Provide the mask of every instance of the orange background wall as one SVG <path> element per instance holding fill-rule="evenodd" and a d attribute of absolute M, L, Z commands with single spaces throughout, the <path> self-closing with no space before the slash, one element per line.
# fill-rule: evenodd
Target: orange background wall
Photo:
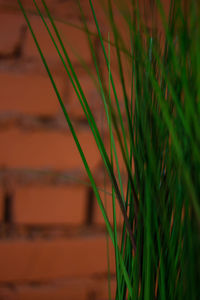
<path fill-rule="evenodd" d="M 0 223 L 0 300 L 21 299 L 27 300 L 34 299 L 86 299 L 108 299 L 107 284 L 107 265 L 106 242 L 104 222 L 90 187 L 81 182 L 88 181 L 78 152 L 44 68 L 32 38 L 21 13 L 15 0 L 0 0 Z M 80 107 L 51 42 L 39 18 L 31 12 L 34 8 L 31 0 L 24 0 L 25 9 L 30 11 L 30 19 L 46 58 L 52 71 L 62 97 L 77 130 L 79 138 L 98 184 L 103 187 L 103 182 L 101 162 L 97 149 Z M 101 121 L 98 95 L 95 88 L 69 44 L 80 54 L 92 69 L 92 62 L 90 52 L 84 34 L 78 30 L 61 22 L 57 22 L 74 65 L 78 73 L 86 94 L 97 119 Z M 56 17 L 80 26 L 80 13 L 74 0 L 67 1 L 49 0 L 47 4 Z M 112 254 L 111 259 L 111 286 L 114 287 L 114 259 Z M 89 21 L 91 17 L 86 1 L 82 2 Z M 93 38 L 97 55 L 99 50 L 99 43 Z"/>
<path fill-rule="evenodd" d="M 78 152 L 42 63 L 35 45 L 16 0 L 0 0 L 0 300 L 24 300 L 37 299 L 104 300 L 108 299 L 106 238 L 104 222 L 91 188 L 87 183 L 88 179 Z M 60 93 L 78 134 L 79 139 L 99 188 L 104 188 L 104 174 L 101 159 L 81 108 L 49 37 L 39 17 L 33 13 L 34 7 L 31 0 L 23 0 L 39 42 L 53 74 Z M 82 57 L 92 73 L 94 68 L 86 38 L 83 32 L 62 22 L 68 22 L 80 26 L 80 13 L 75 0 L 45 0 L 56 19 L 58 26 L 71 59 L 76 70 L 99 127 L 106 137 L 99 96 L 93 83 L 77 57 Z M 107 34 L 105 18 L 96 1 L 93 0 L 102 32 Z M 105 71 L 99 41 L 94 35 L 92 41 L 104 75 Z M 81 1 L 91 32 L 95 28 L 87 1 Z M 115 278 L 114 257 L 113 250 L 110 244 L 111 286 L 114 295 Z M 107 196 L 108 215 L 112 217 L 112 205 Z M 118 96 L 122 93 L 116 80 Z M 115 59 L 111 49 L 111 59 Z"/>

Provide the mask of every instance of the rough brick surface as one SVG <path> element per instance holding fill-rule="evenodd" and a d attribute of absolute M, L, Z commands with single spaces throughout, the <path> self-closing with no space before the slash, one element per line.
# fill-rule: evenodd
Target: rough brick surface
<path fill-rule="evenodd" d="M 0 267 L 1 271 L 0 276 L 0 282 L 35 281 L 36 282 L 59 278 L 81 276 L 89 276 L 95 274 L 105 273 L 107 269 L 107 261 L 106 240 L 105 236 L 89 236 L 87 237 L 66 239 L 42 240 L 35 240 L 31 241 L 21 240 L 13 240 L 9 241 L 3 240 L 0 241 Z M 114 272 L 114 263 L 113 248 L 112 246 L 111 265 L 111 271 Z"/>
<path fill-rule="evenodd" d="M 27 74 L 14 74 L 10 72 L 0 74 L 1 87 L 0 88 L 1 97 L 0 106 L 0 112 L 24 113 L 30 115 L 42 115 L 49 116 L 54 115 L 59 112 L 61 113 L 61 111 L 57 98 L 50 81 L 47 76 Z M 62 93 L 63 82 L 64 81 L 58 78 L 55 78 L 60 93 Z"/>
<path fill-rule="evenodd" d="M 60 224 L 68 224 L 79 225 L 83 224 L 85 217 L 85 209 L 86 195 L 84 187 L 76 186 L 57 187 L 45 186 L 33 186 L 31 187 L 25 187 L 17 188 L 15 193 L 14 200 L 14 219 L 15 223 L 36 225 L 41 224 L 49 225 Z"/>
<path fill-rule="evenodd" d="M 77 29 L 71 26 L 65 24 L 61 22 L 56 22 L 56 25 L 59 31 L 59 33 L 65 46 L 67 52 L 71 60 L 75 62 L 79 61 L 80 54 L 83 60 L 87 62 L 91 62 L 91 57 L 88 43 L 87 38 L 82 30 Z M 31 19 L 31 23 L 38 40 L 40 46 L 44 54 L 46 59 L 50 62 L 54 60 L 58 61 L 59 57 L 51 40 L 42 22 L 38 16 L 32 16 Z M 30 33 L 28 32 L 27 40 L 24 51 L 25 51 L 25 56 L 39 58 L 39 55 L 33 39 Z M 61 49 L 61 47 L 58 48 Z"/>
<path fill-rule="evenodd" d="M 87 278 L 89 279 L 81 278 L 79 279 L 63 280 L 63 281 L 55 283 L 54 282 L 50 285 L 48 284 L 22 285 L 16 288 L 15 291 L 10 290 L 7 288 L 0 288 L 0 296 L 2 300 L 55 300 L 55 299 L 64 300 L 68 299 L 73 300 L 81 299 L 82 300 L 91 300 L 89 299 L 98 300 L 105 300 L 109 299 L 108 292 L 108 286 L 107 279 L 95 279 Z M 114 295 L 115 281 L 114 279 L 111 279 L 111 287 L 112 295 Z"/>
<path fill-rule="evenodd" d="M 37 168 L 39 167 L 61 169 L 62 170 L 67 168 L 71 169 L 76 168 L 84 168 L 80 155 L 77 149 L 71 133 L 66 130 L 66 132 L 42 131 L 33 132 L 27 131 L 23 131 L 15 129 L 6 130 L 0 131 L 1 154 L 0 159 L 0 166 L 17 167 L 30 167 Z M 100 158 L 98 150 L 91 132 L 84 130 L 78 133 L 78 136 L 86 157 L 91 168 L 95 168 Z"/>
<path fill-rule="evenodd" d="M 79 81 L 83 90 L 85 96 L 88 102 L 90 108 L 92 112 L 96 118 L 101 119 L 102 115 L 103 109 L 102 101 L 100 97 L 100 92 L 98 91 L 94 81 L 88 76 L 86 72 L 80 72 L 82 73 L 79 77 Z M 84 112 L 79 102 L 74 90 L 71 88 L 72 89 L 68 89 L 66 95 L 64 93 L 64 98 L 66 102 L 67 104 L 68 102 L 68 110 L 69 112 L 71 117 L 81 119 L 86 119 Z"/>
<path fill-rule="evenodd" d="M 86 181 L 86 173 L 72 136 L 67 126 L 54 91 L 23 16 L 16 0 L 0 0 L 0 146 L 0 287 L 0 300 L 104 300 L 108 300 L 106 239 L 104 233 L 104 219 L 89 185 L 78 184 L 73 181 Z M 55 20 L 62 38 L 79 78 L 88 101 L 108 149 L 107 127 L 99 94 L 80 61 L 81 57 L 87 65 L 90 72 L 94 73 L 94 68 L 86 37 L 82 29 L 81 16 L 76 1 L 45 0 Z M 103 190 L 104 175 L 101 158 L 91 133 L 88 128 L 85 116 L 50 38 L 40 18 L 35 15 L 33 0 L 22 0 L 37 38 L 57 85 L 65 105 L 71 117 L 85 154 L 99 187 Z M 88 1 L 80 0 L 89 28 L 93 32 L 92 40 L 103 77 L 108 85 L 108 72 L 102 52 Z M 123 92 L 121 87 L 115 49 L 111 45 L 111 68 L 123 117 L 126 120 Z M 107 39 L 109 30 L 111 42 L 114 37 L 108 27 L 107 17 L 98 1 L 93 1 L 94 7 L 102 34 Z M 127 92 L 130 96 L 131 63 L 122 55 L 122 62 L 126 69 L 124 73 Z M 121 20 L 120 12 L 114 11 L 114 15 L 125 43 L 129 42 L 129 33 L 124 27 L 125 22 Z M 113 299 L 115 288 L 114 250 L 110 245 L 112 278 L 111 283 Z M 126 172 L 118 143 L 117 150 L 124 185 Z M 107 194 L 107 213 L 112 224 L 112 197 Z M 116 202 L 117 222 L 120 227 L 122 218 L 117 199 Z M 169 10 L 169 1 L 162 0 L 165 11 Z M 146 25 L 151 26 L 151 14 L 146 17 Z M 10 197 L 10 204 L 6 203 L 6 192 Z M 44 14 L 44 9 L 39 0 L 37 2 Z M 108 182 L 105 190 L 112 192 Z M 159 29 L 162 30 L 161 20 L 158 19 Z M 103 202 L 105 203 L 104 193 L 100 191 Z M 145 2 L 146 7 L 150 11 L 147 0 Z M 141 7 L 145 1 L 139 1 Z M 114 104 L 113 91 L 111 97 Z M 73 180 L 68 179 L 72 176 Z"/>
<path fill-rule="evenodd" d="M 104 300 L 108 299 L 107 276 L 107 257 L 105 231 L 102 226 L 103 220 L 95 198 L 90 199 L 90 186 L 77 182 L 87 181 L 86 172 L 72 136 L 64 118 L 56 96 L 23 16 L 16 1 L 8 0 L 0 0 L 0 99 L 0 220 L 1 224 L 0 237 L 0 300 L 53 300 L 57 299 Z M 52 73 L 61 96 L 72 120 L 85 155 L 98 184 L 102 183 L 101 169 L 101 158 L 95 142 L 86 122 L 84 114 L 53 45 L 39 17 L 35 15 L 35 9 L 32 0 L 22 0 L 39 43 Z M 80 56 L 87 64 L 90 71 L 94 70 L 86 36 L 81 28 L 80 14 L 76 1 L 45 0 L 54 17 L 65 46 L 76 70 L 88 101 L 100 128 L 105 131 L 100 98 L 95 86 L 80 62 Z M 81 0 L 82 5 L 90 30 L 96 32 L 88 1 Z M 94 4 L 103 34 L 107 32 L 105 18 L 96 0 Z M 110 247 L 112 277 L 111 284 L 114 296 L 115 281 L 114 276 L 114 250 Z M 99 58 L 99 42 L 94 34 L 92 38 L 96 53 Z M 108 208 L 109 218 L 112 213 L 112 208 L 109 203 Z M 39 3 L 43 13 L 45 8 Z"/>
<path fill-rule="evenodd" d="M 113 205 L 111 193 L 111 188 L 105 187 L 105 188 L 103 187 L 102 189 L 106 189 L 106 195 L 104 192 L 100 192 L 101 197 L 104 204 L 104 206 L 106 210 L 106 212 L 111 224 L 113 223 Z M 97 200 L 95 200 L 94 219 L 96 224 L 105 225 L 105 222 L 101 211 L 97 202 Z M 121 211 L 119 206 L 118 201 L 115 196 L 115 199 L 116 217 L 118 225 L 123 221 Z"/>
<path fill-rule="evenodd" d="M 1 57 L 11 54 L 14 49 L 18 44 L 20 42 L 21 34 L 22 27 L 25 25 L 25 21 L 22 15 L 21 14 L 7 13 L 4 10 L 3 12 L 0 8 L 0 37 L 1 35 L 0 44 L 0 53 Z"/>

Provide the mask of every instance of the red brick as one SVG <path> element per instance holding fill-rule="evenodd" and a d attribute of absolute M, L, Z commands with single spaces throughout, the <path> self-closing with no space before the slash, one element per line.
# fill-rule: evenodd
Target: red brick
<path fill-rule="evenodd" d="M 79 60 L 78 55 L 86 62 L 91 62 L 91 57 L 89 47 L 86 34 L 81 30 L 75 28 L 71 26 L 67 25 L 62 22 L 55 22 L 64 44 L 70 58 L 72 62 L 78 62 Z M 49 35 L 40 18 L 36 16 L 30 17 L 32 26 L 35 33 L 40 46 L 43 52 L 45 57 L 49 63 L 56 61 L 61 61 L 49 36 Z M 39 55 L 33 39 L 29 31 L 28 33 L 27 40 L 24 51 L 25 51 L 25 56 L 39 58 Z M 61 49 L 59 45 L 58 43 L 59 49 Z M 53 34 L 53 30 L 51 28 L 52 32 Z"/>
<path fill-rule="evenodd" d="M 72 224 L 76 225 L 84 222 L 85 206 L 86 195 L 84 187 L 69 186 L 65 187 L 40 186 L 40 187 L 30 186 L 32 187 L 25 187 L 17 188 L 15 193 L 14 216 L 14 220 L 16 223 L 27 224 Z"/>
<path fill-rule="evenodd" d="M 23 240 L 1 240 L 0 245 L 0 267 L 1 271 L 0 276 L 0 282 L 32 281 L 36 281 L 38 282 L 52 279 L 79 276 L 90 276 L 94 274 L 99 274 L 107 272 L 107 260 L 106 239 L 104 235 L 65 239 L 43 240 L 40 239 L 31 241 Z M 114 272 L 114 262 L 113 247 L 110 248 L 111 254 L 111 271 Z"/>
<path fill-rule="evenodd" d="M 73 0 L 63 1 L 55 1 L 57 2 L 50 0 L 47 1 L 48 5 L 49 9 L 50 9 L 53 16 L 59 16 L 60 20 L 65 21 L 69 21 L 69 23 L 75 24 L 80 26 L 80 19 L 81 15 L 79 7 L 77 2 Z M 81 6 L 85 16 L 88 21 L 88 25 L 90 28 L 91 24 L 91 19 L 93 22 L 92 11 L 91 13 L 91 8 L 88 1 L 82 0 L 80 0 Z M 102 8 L 102 3 L 98 3 L 98 1 L 94 1 L 93 4 L 97 18 L 104 16 L 104 22 L 105 20 L 105 15 Z M 106 22 L 102 23 L 103 24 Z"/>
<path fill-rule="evenodd" d="M 84 300 L 90 300 L 92 295 L 94 299 L 108 300 L 108 284 L 107 279 L 102 279 L 98 280 L 87 278 L 89 279 L 82 278 L 80 279 L 74 279 L 66 281 L 62 281 L 56 284 L 46 284 L 35 286 L 31 286 L 25 285 L 17 286 L 14 291 L 7 288 L 0 288 L 0 295 L 3 299 L 10 300 L 28 300 L 26 299 L 33 300 L 56 300 L 54 299 L 63 300 L 69 299 L 71 300 L 75 300 L 79 299 Z M 114 298 L 115 285 L 116 286 L 115 280 L 111 279 L 111 290 Z"/>
<path fill-rule="evenodd" d="M 28 114 L 35 115 L 53 115 L 61 111 L 56 95 L 53 89 L 50 81 L 48 77 L 40 75 L 19 74 L 9 73 L 0 74 L 1 87 L 0 88 L 1 97 L 0 106 L 0 111 L 8 111 Z M 56 82 L 59 90 L 62 94 L 62 81 L 60 78 L 56 78 Z"/>
<path fill-rule="evenodd" d="M 42 131 L 33 132 L 27 131 L 21 131 L 17 129 L 0 130 L 0 140 L 1 148 L 0 165 L 8 167 L 29 167 L 34 168 L 47 167 L 63 170 L 67 168 L 84 168 L 81 158 L 74 141 L 71 133 L 66 128 L 66 132 L 46 131 L 48 132 Z M 86 130 L 79 132 L 78 136 L 86 157 L 91 168 L 94 168 L 97 164 L 100 157 L 99 153 L 91 132 Z"/>
<path fill-rule="evenodd" d="M 1 35 L 0 44 L 0 53 L 2 54 L 6 54 L 11 53 L 14 48 L 18 42 L 19 41 L 21 25 L 22 27 L 25 23 L 25 21 L 22 15 L 20 14 L 7 13 L 3 11 L 0 11 L 0 37 Z"/>
<path fill-rule="evenodd" d="M 85 74 L 82 74 L 78 76 L 78 77 L 85 96 L 91 110 L 95 117 L 96 116 L 101 117 L 101 113 L 103 109 L 102 102 L 100 95 L 92 79 Z M 70 84 L 70 87 L 66 96 L 66 100 L 68 103 L 68 110 L 71 117 L 75 118 L 86 119 L 85 114 L 79 102 L 74 90 L 72 86 Z"/>
<path fill-rule="evenodd" d="M 20 15 L 19 7 L 18 3 L 16 1 L 8 0 L 10 1 L 4 0 L 0 0 L 0 7 L 2 12 L 6 12 L 6 13 L 10 12 L 11 13 L 16 12 L 16 10 L 17 8 Z M 32 5 L 31 0 L 24 0 L 23 3 L 25 5 Z M 26 6 L 29 8 L 30 8 L 30 6 Z"/>
<path fill-rule="evenodd" d="M 73 21 L 73 24 L 79 20 L 80 12 L 77 3 L 73 0 L 64 1 L 46 0 L 47 5 L 52 14 L 53 17 L 56 18 L 61 21 Z M 18 3 L 14 1 L 10 0 L 0 0 L 0 6 L 3 11 L 8 12 L 13 12 L 13 9 L 16 13 L 16 9 L 19 9 Z M 92 17 L 92 15 L 90 6 L 88 2 L 84 0 L 80 0 L 81 5 L 84 12 L 87 18 L 90 16 L 90 20 Z M 33 3 L 32 0 L 23 0 L 23 5 L 26 11 L 30 13 L 31 12 L 35 11 L 35 8 Z M 102 9 L 99 3 L 93 3 L 97 15 L 99 18 L 99 14 Z M 44 13 L 45 11 L 43 7 L 39 2 L 38 4 L 42 12 Z"/>
<path fill-rule="evenodd" d="M 106 211 L 111 224 L 113 224 L 113 209 L 111 192 L 112 192 L 110 187 L 106 187 L 106 192 L 110 193 L 105 195 L 103 191 L 100 192 L 100 195 L 105 208 L 106 208 Z M 101 225 L 105 225 L 105 222 L 103 216 L 96 199 L 95 200 L 95 205 L 94 218 L 94 222 Z M 121 225 L 122 219 L 123 221 L 121 211 L 119 206 L 118 201 L 115 196 L 116 211 L 117 223 Z M 104 189 L 103 186 L 102 189 Z"/>

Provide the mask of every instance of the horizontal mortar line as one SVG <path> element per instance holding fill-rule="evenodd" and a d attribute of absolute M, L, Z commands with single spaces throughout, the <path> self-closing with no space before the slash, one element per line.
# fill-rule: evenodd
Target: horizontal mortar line
<path fill-rule="evenodd" d="M 43 115 L 37 116 L 29 115 L 11 111 L 5 111 L 0 113 L 0 130 L 9 128 L 13 127 L 28 130 L 57 130 L 66 131 L 70 132 L 68 127 L 66 121 L 63 116 L 59 115 L 50 116 L 48 115 Z M 79 118 L 71 117 L 72 120 L 78 130 L 88 130 L 89 126 L 87 120 L 83 118 Z"/>
<path fill-rule="evenodd" d="M 11 281 L 5 282 L 0 282 L 0 288 L 5 288 L 12 291 L 18 288 L 31 288 L 35 289 L 40 288 L 53 288 L 51 289 L 58 288 L 62 288 L 67 286 L 68 285 L 72 284 L 76 284 L 79 282 L 84 282 L 84 283 L 89 285 L 95 283 L 99 284 L 99 283 L 103 282 L 107 282 L 108 277 L 108 273 L 95 273 L 91 276 L 85 277 L 79 275 L 75 276 L 65 277 L 60 277 L 54 280 L 37 281 L 37 280 L 33 281 L 29 281 L 25 282 L 24 280 L 20 281 L 18 280 L 10 282 Z M 115 282 L 115 275 L 112 271 L 112 273 L 110 273 L 110 279 Z"/>
<path fill-rule="evenodd" d="M 4 73 L 6 69 L 7 74 L 8 73 L 12 74 L 34 75 L 38 75 L 38 74 L 42 75 L 47 78 L 47 75 L 45 69 L 43 69 L 41 64 L 40 57 L 30 56 L 24 56 L 24 55 L 19 59 L 0 59 L 0 73 Z M 54 58 L 53 60 L 52 58 L 48 60 L 49 64 L 54 75 L 55 75 L 62 78 L 68 78 L 64 75 L 63 77 L 63 72 L 64 68 L 60 60 L 58 64 L 58 58 Z M 73 67 L 79 71 L 79 75 L 81 72 L 85 74 L 85 70 L 83 68 L 82 64 L 79 62 L 74 62 Z M 89 69 L 94 70 L 95 70 L 94 66 L 93 64 L 88 62 L 87 65 Z"/>
<path fill-rule="evenodd" d="M 89 182 L 88 177 L 81 169 L 70 169 L 62 171 L 63 170 L 58 170 L 51 168 L 34 169 L 32 168 L 8 168 L 0 165 L 0 184 L 5 185 L 11 181 L 17 184 L 22 185 L 62 185 L 83 185 L 87 187 L 91 187 L 91 183 Z M 97 169 L 93 174 L 96 181 L 100 184 L 104 182 L 104 175 L 103 170 Z M 98 189 L 101 190 L 101 188 Z"/>
<path fill-rule="evenodd" d="M 15 181 L 17 183 L 22 185 L 33 184 L 85 184 L 89 184 L 89 181 L 87 181 L 87 178 L 80 169 L 73 169 L 65 171 L 62 171 L 49 168 L 45 169 L 19 168 L 21 169 L 15 168 L 6 168 L 2 166 L 1 168 L 0 166 L 0 183 L 3 184 L 7 181 L 11 180 L 11 179 Z"/>
<path fill-rule="evenodd" d="M 48 225 L 32 225 L 18 224 L 14 223 L 10 225 L 1 223 L 0 236 L 0 242 L 21 241 L 25 241 L 29 242 L 38 240 L 51 242 L 57 239 L 75 239 L 97 237 L 105 236 L 106 232 L 106 228 L 104 224 L 100 225 L 94 223 L 90 226 L 82 224 L 72 225 L 58 225 L 54 224 Z M 116 231 L 120 232 L 121 228 L 119 224 Z"/>
<path fill-rule="evenodd" d="M 106 230 L 105 225 L 94 225 L 90 226 L 80 225 L 80 224 L 75 226 L 65 225 L 60 226 L 52 225 L 48 226 L 48 225 L 44 226 L 34 225 L 31 226 L 12 224 L 12 226 L 6 225 L 1 224 L 0 237 L 0 244 L 3 242 L 14 242 L 19 241 L 26 242 L 30 243 L 37 240 L 45 242 L 50 242 L 58 240 L 77 240 L 88 238 L 98 237 L 102 237 L 106 235 Z"/>
<path fill-rule="evenodd" d="M 37 115 L 35 116 L 27 114 L 20 113 L 13 111 L 5 111 L 0 113 L 0 131 L 12 128 L 18 128 L 25 131 L 35 131 L 39 130 L 63 132 L 67 132 L 71 134 L 69 128 L 65 119 L 62 114 L 56 114 L 52 116 L 43 114 L 44 115 Z M 86 117 L 76 117 L 72 115 L 70 118 L 74 125 L 76 129 L 80 132 L 85 131 L 89 131 L 91 130 Z M 101 133 L 105 135 L 108 131 L 108 127 L 105 121 L 102 125 L 101 117 L 94 115 L 97 124 L 100 129 L 101 127 Z"/>
<path fill-rule="evenodd" d="M 41 64 L 40 60 L 36 57 L 30 56 L 24 56 L 24 55 L 19 59 L 12 58 L 6 59 L 1 58 L 0 61 L 1 62 L 0 67 L 0 73 L 4 73 L 6 69 L 6 72 L 12 74 L 16 74 L 31 75 L 39 75 L 37 74 L 44 75 L 46 78 L 46 73 L 45 73 L 43 68 L 41 68 Z M 62 77 L 63 73 L 62 69 L 58 65 L 58 60 L 56 59 L 51 59 L 49 60 L 49 64 L 51 67 L 52 71 L 54 75 Z"/>

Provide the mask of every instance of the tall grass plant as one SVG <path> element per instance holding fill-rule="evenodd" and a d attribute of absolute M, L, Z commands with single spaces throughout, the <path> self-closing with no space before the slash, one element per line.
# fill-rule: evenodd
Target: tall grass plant
<path fill-rule="evenodd" d="M 83 152 L 69 114 L 57 87 L 47 61 L 39 44 L 31 24 L 30 19 L 23 6 L 22 1 L 17 0 L 25 18 L 52 84 L 81 157 L 106 224 L 107 230 L 115 251 L 116 279 L 116 288 L 115 299 L 145 300 L 156 299 L 168 300 L 173 299 L 183 299 L 198 300 L 200 293 L 200 260 L 199 256 L 200 242 L 199 234 L 200 218 L 200 137 L 199 133 L 200 109 L 200 3 L 196 1 L 171 0 L 169 10 L 164 9 L 162 0 L 155 0 L 141 6 L 141 1 L 133 0 L 128 1 L 112 0 L 105 1 L 103 6 L 109 23 L 109 33 L 102 34 L 101 25 L 98 21 L 98 15 L 95 10 L 93 1 L 89 0 L 90 7 L 96 32 L 90 31 L 81 3 L 77 0 L 77 6 L 82 16 L 82 29 L 87 36 L 96 73 L 95 77 L 105 114 L 106 125 L 109 136 L 109 148 L 105 143 L 76 72 L 55 22 L 53 16 L 44 0 L 32 0 L 37 13 L 40 17 L 53 43 L 82 108 L 101 155 L 112 189 L 112 194 L 106 201 L 112 201 L 113 219 L 109 218 L 93 174 Z M 92 39 L 94 35 L 98 36 L 107 76 L 102 75 L 102 62 L 97 58 Z M 123 219 L 123 223 L 119 230 L 116 219 L 116 204 L 119 205 Z M 119 88 L 116 84 L 116 67 L 123 97 L 123 101 L 118 94 Z M 119 161 L 120 154 L 123 158 L 125 174 Z M 126 26 L 126 38 L 121 29 L 122 22 Z M 40 9 L 38 4 L 43 4 L 45 15 Z M 113 66 L 111 55 L 115 55 L 115 65 Z M 122 21 L 116 15 L 116 11 Z"/>

